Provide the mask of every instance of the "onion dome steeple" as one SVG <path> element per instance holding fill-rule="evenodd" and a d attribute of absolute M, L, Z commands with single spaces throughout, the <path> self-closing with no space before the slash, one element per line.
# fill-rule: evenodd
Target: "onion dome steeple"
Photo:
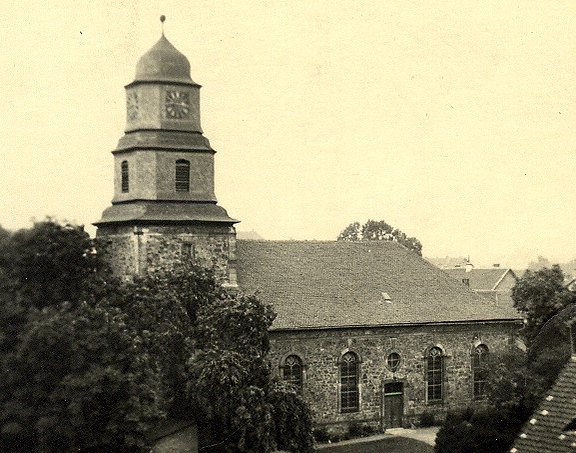
<path fill-rule="evenodd" d="M 136 68 L 136 73 L 134 82 L 166 82 L 190 84 L 195 84 L 191 78 L 190 73 L 190 64 L 187 58 L 173 46 L 163 34 L 158 42 L 139 59 Z"/>

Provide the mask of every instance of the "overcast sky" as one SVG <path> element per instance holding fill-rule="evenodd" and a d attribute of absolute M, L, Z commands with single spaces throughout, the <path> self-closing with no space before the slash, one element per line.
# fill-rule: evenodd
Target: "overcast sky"
<path fill-rule="evenodd" d="M 193 79 L 203 86 L 201 104 L 203 130 L 216 150 L 216 191 L 219 203 L 240 221 L 238 230 L 254 230 L 267 239 L 334 239 L 349 222 L 381 218 L 423 241 L 425 256 L 470 256 L 474 263 L 522 266 L 540 254 L 554 261 L 576 258 L 576 188 L 574 177 L 576 142 L 576 3 L 572 1 L 350 1 L 321 0 L 261 1 L 249 0 L 207 1 L 3 1 L 0 7 L 1 126 L 0 225 L 12 229 L 29 226 L 31 218 L 49 215 L 87 225 L 97 220 L 112 198 L 112 154 L 125 126 L 125 85 L 133 80 L 136 60 L 160 38 L 160 14 L 166 14 L 166 36 L 191 62 Z"/>

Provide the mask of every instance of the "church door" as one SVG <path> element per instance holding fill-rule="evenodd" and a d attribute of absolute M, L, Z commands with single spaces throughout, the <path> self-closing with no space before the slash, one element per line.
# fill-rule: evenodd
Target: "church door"
<path fill-rule="evenodd" d="M 391 382 L 384 385 L 384 424 L 386 428 L 391 428 L 402 427 L 402 419 L 404 406 L 403 383 L 401 382 Z"/>

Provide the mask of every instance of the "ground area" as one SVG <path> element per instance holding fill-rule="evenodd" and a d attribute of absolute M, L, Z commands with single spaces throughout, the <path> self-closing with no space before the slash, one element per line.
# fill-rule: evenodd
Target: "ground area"
<path fill-rule="evenodd" d="M 435 448 L 425 443 L 414 439 L 392 436 L 374 440 L 367 437 L 364 442 L 353 443 L 344 445 L 340 444 L 320 449 L 321 453 L 433 453 Z"/>
<path fill-rule="evenodd" d="M 322 453 L 422 453 L 433 453 L 434 449 L 435 440 L 439 427 L 429 427 L 431 428 L 409 429 L 398 428 L 392 429 L 388 429 L 385 434 L 376 435 L 370 437 L 353 439 L 332 445 L 323 444 L 318 446 L 318 450 Z"/>

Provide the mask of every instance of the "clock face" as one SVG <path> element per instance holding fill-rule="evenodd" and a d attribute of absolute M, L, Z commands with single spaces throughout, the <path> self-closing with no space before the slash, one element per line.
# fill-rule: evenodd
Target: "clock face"
<path fill-rule="evenodd" d="M 127 98 L 127 115 L 129 120 L 135 120 L 139 115 L 138 96 L 136 92 L 129 92 Z"/>
<path fill-rule="evenodd" d="M 166 115 L 169 118 L 179 119 L 188 118 L 190 113 L 190 107 L 189 94 L 188 92 L 174 91 L 166 91 L 165 109 Z"/>

